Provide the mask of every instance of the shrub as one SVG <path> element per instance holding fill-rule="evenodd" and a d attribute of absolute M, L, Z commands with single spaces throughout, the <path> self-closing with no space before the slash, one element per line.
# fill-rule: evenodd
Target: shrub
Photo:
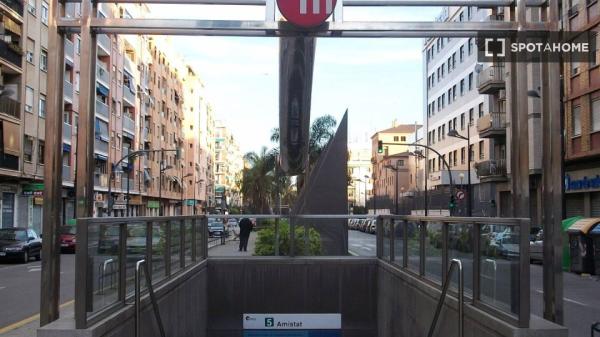
<path fill-rule="evenodd" d="M 295 227 L 295 254 L 298 256 L 302 255 L 307 256 L 316 256 L 322 254 L 321 239 L 320 234 L 313 228 L 309 226 L 308 235 L 308 248 L 305 247 L 304 232 L 304 226 L 300 225 Z M 268 224 L 266 227 L 258 231 L 256 244 L 255 247 L 255 255 L 260 256 L 275 256 L 275 224 Z M 290 245 L 289 235 L 290 231 L 288 220 L 279 220 L 279 255 L 285 256 L 289 255 Z"/>

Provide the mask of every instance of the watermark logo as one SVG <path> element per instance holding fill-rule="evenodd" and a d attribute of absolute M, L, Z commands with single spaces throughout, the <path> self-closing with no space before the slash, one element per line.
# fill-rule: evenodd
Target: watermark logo
<path fill-rule="evenodd" d="M 478 50 L 478 62 L 562 62 L 566 61 L 573 62 L 588 62 L 595 55 L 596 35 L 589 32 L 556 32 L 528 31 L 502 36 L 488 36 L 480 35 L 477 40 Z"/>
<path fill-rule="evenodd" d="M 275 326 L 275 322 L 274 318 L 270 317 L 266 317 L 265 320 L 265 327 L 273 327 Z"/>

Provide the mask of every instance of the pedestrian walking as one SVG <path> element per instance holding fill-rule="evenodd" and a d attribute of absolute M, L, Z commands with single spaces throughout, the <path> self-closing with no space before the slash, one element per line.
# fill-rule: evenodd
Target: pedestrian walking
<path fill-rule="evenodd" d="M 253 228 L 253 224 L 251 220 L 250 219 L 245 217 L 240 221 L 239 226 L 239 232 L 240 230 L 239 239 L 240 237 L 239 251 L 247 251 L 247 247 L 250 234 Z"/>

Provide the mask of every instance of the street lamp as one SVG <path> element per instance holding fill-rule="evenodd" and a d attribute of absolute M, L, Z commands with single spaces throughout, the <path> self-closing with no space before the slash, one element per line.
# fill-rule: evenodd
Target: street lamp
<path fill-rule="evenodd" d="M 161 160 L 160 164 L 159 181 L 159 216 L 163 216 L 163 209 L 162 190 L 162 178 L 163 174 L 165 171 L 173 168 L 174 167 L 170 165 L 164 166 L 164 160 Z"/>
<path fill-rule="evenodd" d="M 191 173 L 186 174 L 186 175 L 181 177 L 181 215 L 184 215 L 184 179 L 188 177 L 192 177 L 194 175 Z"/>
<path fill-rule="evenodd" d="M 470 132 L 471 122 L 469 122 L 467 126 L 467 137 L 463 136 L 456 131 L 456 129 L 450 129 L 447 136 L 462 139 L 467 141 L 467 154 L 468 158 L 467 162 L 468 166 L 467 175 L 467 216 L 470 217 L 472 216 L 472 212 L 471 181 L 471 164 L 472 158 L 471 153 Z"/>
<path fill-rule="evenodd" d="M 196 201 L 197 203 L 196 192 L 197 188 L 196 185 L 204 182 L 204 179 L 200 179 L 196 181 L 195 180 L 194 187 L 194 209 L 193 214 L 195 215 L 197 214 L 197 210 Z"/>
<path fill-rule="evenodd" d="M 399 212 L 398 201 L 398 196 L 399 170 L 399 166 L 400 160 L 396 158 L 396 162 L 395 167 L 390 165 L 385 165 L 385 168 L 395 171 L 395 213 L 397 216 Z"/>

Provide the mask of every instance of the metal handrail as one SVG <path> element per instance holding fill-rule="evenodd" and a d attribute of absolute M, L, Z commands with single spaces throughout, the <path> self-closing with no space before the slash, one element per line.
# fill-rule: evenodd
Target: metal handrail
<path fill-rule="evenodd" d="M 166 337 L 156 298 L 154 292 L 148 269 L 146 262 L 144 259 L 137 261 L 136 265 L 135 282 L 135 337 L 141 337 L 140 331 L 141 317 L 141 278 L 140 274 L 143 268 L 145 275 L 146 285 L 148 289 L 149 296 L 152 304 L 154 313 L 159 329 L 161 337 Z"/>
<path fill-rule="evenodd" d="M 429 330 L 428 337 L 433 337 L 439 316 L 451 281 L 451 277 L 454 270 L 454 267 L 458 268 L 458 337 L 464 337 L 464 313 L 463 309 L 464 301 L 464 288 L 463 269 L 461 261 L 457 259 L 451 259 L 450 265 L 445 282 L 442 289 L 442 293 L 437 305 L 436 311 L 431 325 Z"/>
<path fill-rule="evenodd" d="M 110 264 L 111 268 L 110 287 L 112 288 L 114 285 L 114 272 L 112 267 L 116 260 L 112 259 L 106 259 L 101 266 L 102 270 L 99 282 L 99 287 L 100 289 L 99 294 L 104 294 L 104 282 L 105 280 L 107 268 Z"/>

